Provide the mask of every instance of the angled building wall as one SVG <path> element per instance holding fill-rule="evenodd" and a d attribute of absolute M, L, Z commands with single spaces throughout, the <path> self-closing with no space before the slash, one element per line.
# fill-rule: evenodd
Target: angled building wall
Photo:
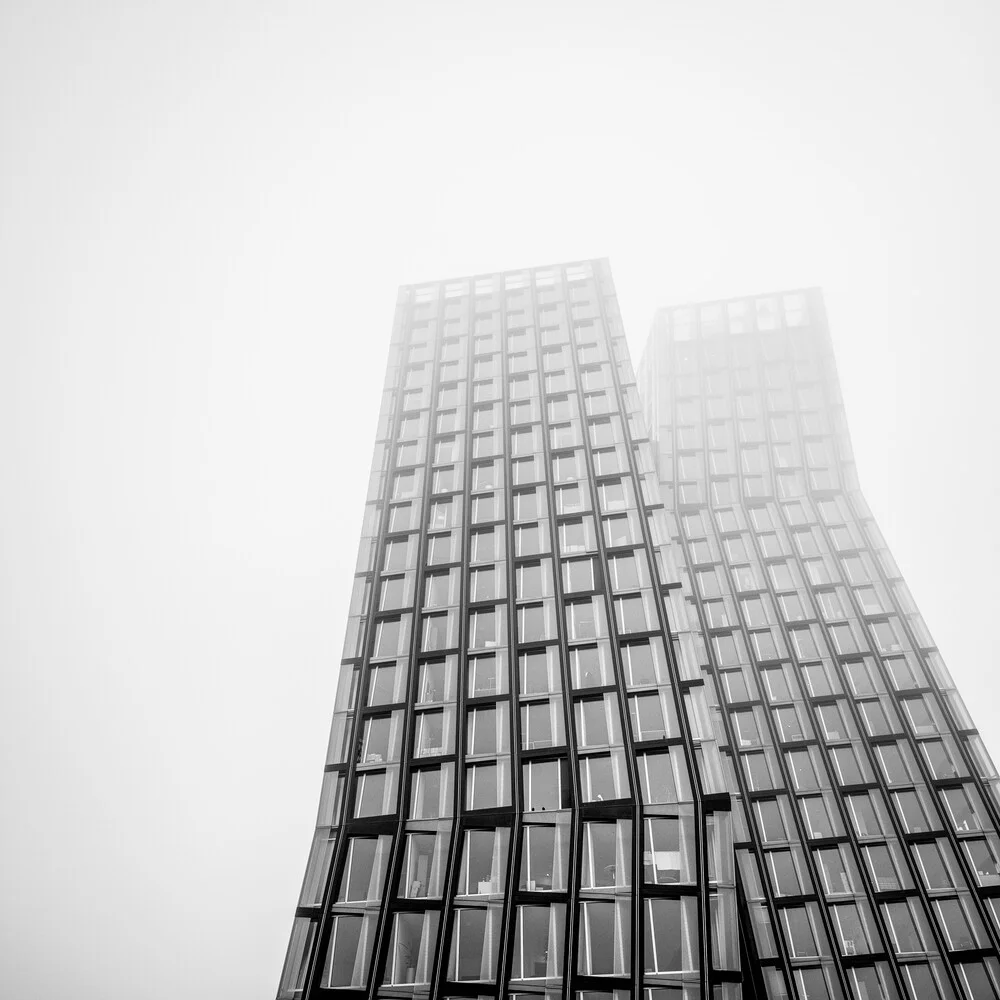
<path fill-rule="evenodd" d="M 687 579 L 684 592 L 707 640 L 700 648 L 700 665 L 709 680 L 713 723 L 733 791 L 741 923 L 768 998 L 891 1000 L 989 1000 L 1000 995 L 997 960 L 999 897 L 996 772 L 859 490 L 821 294 L 815 289 L 666 309 L 657 314 L 640 369 L 640 390 L 653 439 L 672 539 Z"/>

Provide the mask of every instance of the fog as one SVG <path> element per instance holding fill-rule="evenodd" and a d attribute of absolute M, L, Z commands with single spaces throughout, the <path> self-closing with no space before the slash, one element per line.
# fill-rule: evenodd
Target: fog
<path fill-rule="evenodd" d="M 273 998 L 311 837 L 397 284 L 608 255 L 636 362 L 657 305 L 815 284 L 824 288 L 863 489 L 992 753 L 1000 753 L 996 637 L 998 526 L 997 420 L 1000 122 L 997 3 L 574 3 L 7 2 L 0 7 L 0 631 L 3 851 L 0 975 L 6 996 L 86 999 Z"/>

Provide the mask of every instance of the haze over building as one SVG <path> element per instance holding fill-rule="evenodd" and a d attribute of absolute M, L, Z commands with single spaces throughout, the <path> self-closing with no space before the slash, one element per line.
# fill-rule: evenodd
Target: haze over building
<path fill-rule="evenodd" d="M 606 259 L 400 288 L 317 826 L 278 997 L 573 997 L 579 1000 L 737 1000 L 740 996 L 806 1000 L 977 1000 L 1000 996 L 1000 880 L 996 773 L 860 493 L 820 294 L 809 290 L 663 310 L 654 321 L 637 384 Z"/>

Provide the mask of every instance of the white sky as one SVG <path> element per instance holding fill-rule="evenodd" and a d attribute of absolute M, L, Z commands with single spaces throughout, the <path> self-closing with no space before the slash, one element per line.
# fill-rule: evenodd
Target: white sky
<path fill-rule="evenodd" d="M 94 998 L 273 998 L 311 836 L 397 284 L 593 256 L 610 256 L 636 362 L 656 305 L 812 284 L 824 287 L 864 491 L 993 752 L 1000 751 L 996 636 L 998 525 L 996 369 L 1000 149 L 999 4 L 987 2 L 599 3 L 59 3 L 8 1 L 0 6 L 0 627 L 2 775 L 0 974 L 6 996 Z"/>

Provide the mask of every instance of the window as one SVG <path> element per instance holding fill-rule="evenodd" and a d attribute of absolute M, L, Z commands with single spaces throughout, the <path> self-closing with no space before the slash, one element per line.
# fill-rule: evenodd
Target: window
<path fill-rule="evenodd" d="M 541 602 L 517 606 L 518 643 L 537 642 L 557 637 L 556 632 L 554 609 L 551 602 Z"/>
<path fill-rule="evenodd" d="M 506 701 L 495 705 L 473 708 L 468 711 L 467 724 L 466 753 L 473 756 L 503 754 L 508 750 L 507 739 L 507 722 Z"/>
<path fill-rule="evenodd" d="M 899 853 L 898 845 L 894 843 L 890 846 L 885 844 L 874 844 L 863 848 L 863 853 L 877 892 L 890 891 L 897 891 L 901 889 L 909 889 L 911 886 L 905 863 Z"/>
<path fill-rule="evenodd" d="M 741 662 L 740 648 L 737 643 L 735 633 L 724 633 L 712 637 L 712 643 L 716 658 L 720 666 L 736 665 Z"/>
<path fill-rule="evenodd" d="M 532 599 L 550 596 L 552 592 L 550 567 L 548 562 L 534 561 L 518 565 L 516 569 L 516 594 L 518 600 Z"/>
<path fill-rule="evenodd" d="M 844 956 L 866 955 L 882 950 L 881 943 L 872 922 L 868 904 L 864 902 L 849 902 L 832 906 L 830 910 L 839 952 Z"/>
<path fill-rule="evenodd" d="M 513 492 L 514 510 L 514 518 L 519 521 L 536 519 L 542 515 L 536 488 L 528 490 L 518 490 Z"/>
<path fill-rule="evenodd" d="M 557 825 L 546 825 L 525 823 L 522 834 L 523 842 L 519 886 L 520 890 L 533 892 L 566 890 L 566 873 L 569 851 L 569 826 L 565 824 Z"/>
<path fill-rule="evenodd" d="M 565 921 L 565 904 L 552 904 L 544 906 L 518 906 L 514 939 L 512 943 L 513 959 L 511 976 L 512 980 L 533 979 L 556 979 L 562 976 L 562 958 Z"/>
<path fill-rule="evenodd" d="M 928 843 L 914 844 L 912 848 L 924 886 L 929 891 L 954 889 L 956 885 L 955 877 L 956 865 L 954 856 L 948 843 L 941 838 Z"/>
<path fill-rule="evenodd" d="M 553 698 L 544 700 L 525 703 L 521 704 L 521 749 L 537 749 L 565 745 L 562 706 L 561 702 Z"/>
<path fill-rule="evenodd" d="M 606 544 L 611 547 L 633 544 L 635 540 L 633 536 L 632 523 L 627 515 L 614 515 L 602 517 Z"/>
<path fill-rule="evenodd" d="M 793 589 L 795 586 L 794 578 L 788 564 L 784 562 L 775 563 L 769 564 L 768 569 L 772 584 L 776 590 L 784 590 Z"/>
<path fill-rule="evenodd" d="M 901 652 L 903 647 L 901 640 L 891 620 L 877 622 L 872 622 L 871 627 L 878 650 L 883 653 Z"/>
<path fill-rule="evenodd" d="M 567 601 L 565 605 L 566 625 L 569 640 L 577 640 L 594 638 L 603 633 L 602 622 L 599 615 L 599 606 L 594 598 L 582 601 Z"/>
<path fill-rule="evenodd" d="M 644 823 L 643 877 L 645 883 L 665 885 L 688 884 L 695 882 L 694 869 L 695 851 L 693 821 L 691 817 L 665 817 L 647 818 Z"/>
<path fill-rule="evenodd" d="M 497 587 L 497 570 L 493 566 L 474 569 L 470 574 L 470 602 L 476 602 L 494 600 L 501 596 Z"/>
<path fill-rule="evenodd" d="M 466 769 L 466 808 L 472 810 L 504 807 L 510 804 L 509 774 L 506 759 L 495 763 L 474 764 Z"/>
<path fill-rule="evenodd" d="M 497 616 L 493 608 L 470 612 L 469 620 L 469 648 L 474 648 L 486 646 L 494 646 L 498 644 Z"/>
<path fill-rule="evenodd" d="M 496 655 L 492 655 L 473 657 L 469 659 L 468 688 L 468 697 L 490 696 L 507 692 L 506 669 L 501 669 L 501 665 Z"/>
<path fill-rule="evenodd" d="M 571 805 L 569 784 L 563 773 L 565 766 L 564 761 L 555 760 L 551 761 L 532 761 L 522 765 L 522 774 L 525 809 L 529 811 L 557 810 Z"/>
<path fill-rule="evenodd" d="M 941 792 L 952 827 L 957 832 L 968 832 L 977 831 L 983 828 L 980 818 L 980 810 L 976 808 L 978 796 L 968 785 L 957 788 L 945 789 Z"/>
<path fill-rule="evenodd" d="M 564 560 L 562 564 L 563 574 L 563 589 L 568 593 L 594 590 L 596 586 L 593 560 L 590 556 L 583 559 Z"/>
<path fill-rule="evenodd" d="M 361 773 L 357 777 L 354 814 L 356 818 L 386 814 L 395 811 L 395 771 L 390 772 L 384 771 L 368 771 Z"/>
<path fill-rule="evenodd" d="M 472 543 L 471 550 L 471 562 L 495 561 L 499 556 L 497 541 L 498 537 L 494 529 L 473 531 L 471 538 Z"/>
<path fill-rule="evenodd" d="M 629 784 L 627 777 L 624 756 L 621 750 L 616 750 L 610 753 L 598 754 L 582 757 L 579 764 L 582 795 L 584 801 L 589 802 L 619 799 L 628 795 Z"/>
<path fill-rule="evenodd" d="M 977 881 L 980 886 L 996 885 L 1000 884 L 1000 843 L 992 834 L 988 839 L 966 839 L 962 841 L 962 846 L 976 875 Z"/>
<path fill-rule="evenodd" d="M 592 531 L 587 532 L 588 522 L 581 518 L 562 522 L 559 526 L 560 550 L 564 555 L 575 553 L 585 552 L 593 543 L 588 544 L 588 536 L 592 536 Z"/>
<path fill-rule="evenodd" d="M 775 896 L 793 896 L 802 894 L 810 884 L 809 877 L 805 869 L 804 859 L 800 847 L 789 850 L 777 850 L 766 852 L 765 857 Z"/>
<path fill-rule="evenodd" d="M 765 661 L 779 658 L 780 654 L 773 635 L 770 629 L 752 631 L 750 634 L 755 656 L 758 661 Z"/>
<path fill-rule="evenodd" d="M 387 965 L 385 983 L 391 985 L 428 984 L 433 966 L 438 923 L 440 914 L 435 910 L 422 912 L 395 914 L 389 958 Z"/>
<path fill-rule="evenodd" d="M 610 556 L 608 560 L 609 568 L 609 575 L 613 589 L 619 591 L 637 589 L 644 584 L 648 584 L 648 575 L 645 571 L 645 566 L 641 564 L 639 560 L 644 560 L 641 552 L 634 551 Z"/>
<path fill-rule="evenodd" d="M 438 614 L 425 614 L 422 619 L 422 630 L 421 651 L 440 650 L 454 644 L 453 627 L 453 621 L 447 612 Z"/>
<path fill-rule="evenodd" d="M 828 621 L 839 621 L 846 617 L 840 597 L 837 591 L 833 590 L 823 590 L 817 592 L 817 598 L 824 618 Z"/>
<path fill-rule="evenodd" d="M 620 479 L 606 480 L 598 484 L 598 490 L 601 512 L 607 512 L 626 509 L 629 505 L 629 493 L 626 489 L 624 482 Z"/>
<path fill-rule="evenodd" d="M 448 975 L 450 979 L 460 982 L 491 982 L 495 981 L 500 939 L 502 932 L 502 907 L 493 904 L 485 908 L 456 907 Z"/>
<path fill-rule="evenodd" d="M 446 764 L 439 767 L 419 770 L 414 774 L 410 813 L 410 819 L 432 819 L 451 815 L 453 765 Z"/>
<path fill-rule="evenodd" d="M 578 746 L 582 748 L 590 748 L 622 744 L 622 738 L 617 696 L 611 693 L 599 697 L 579 699 L 574 703 L 574 716 Z"/>
<path fill-rule="evenodd" d="M 622 888 L 631 884 L 631 823 L 628 819 L 615 822 L 585 822 L 583 831 L 581 887 L 587 889 L 618 886 Z"/>
<path fill-rule="evenodd" d="M 481 523 L 496 520 L 497 516 L 497 506 L 495 494 L 486 494 L 479 496 L 472 497 L 472 519 L 473 523 Z"/>
<path fill-rule="evenodd" d="M 557 651 L 553 646 L 547 649 L 527 651 L 519 655 L 519 674 L 521 695 L 527 695 L 549 693 L 561 690 L 561 682 Z"/>
<path fill-rule="evenodd" d="M 758 596 L 740 598 L 740 604 L 747 623 L 751 627 L 768 624 L 768 617 L 763 600 Z"/>
<path fill-rule="evenodd" d="M 631 972 L 631 927 L 628 900 L 613 901 L 587 901 L 580 904 L 580 938 L 578 948 L 578 970 L 581 974 L 597 976 L 628 976 Z"/>
<path fill-rule="evenodd" d="M 825 894 L 831 896 L 850 894 L 860 891 L 861 883 L 856 866 L 850 853 L 850 849 L 843 845 L 831 848 L 818 850 L 815 854 Z"/>
<path fill-rule="evenodd" d="M 381 899 L 386 867 L 393 840 L 391 834 L 378 837 L 354 837 L 349 841 L 347 860 L 341 880 L 338 902 L 355 902 Z"/>
<path fill-rule="evenodd" d="M 656 622 L 650 613 L 651 609 L 647 605 L 646 595 L 632 595 L 614 598 L 614 605 L 616 621 L 619 631 L 623 633 L 644 632 L 656 627 Z"/>
<path fill-rule="evenodd" d="M 428 535 L 427 544 L 427 565 L 439 565 L 457 560 L 457 548 L 459 540 L 456 533 L 455 537 L 449 533 Z"/>
<path fill-rule="evenodd" d="M 440 898 L 442 893 L 443 873 L 446 856 L 446 842 L 444 837 L 431 833 L 411 833 L 407 835 L 404 856 L 404 866 L 400 884 L 400 895 L 406 898 Z"/>
<path fill-rule="evenodd" d="M 819 652 L 811 630 L 807 628 L 801 628 L 799 629 L 792 629 L 789 633 L 796 656 L 800 659 L 807 659 L 814 658 L 819 656 Z"/>
<path fill-rule="evenodd" d="M 629 698 L 629 710 L 634 741 L 639 742 L 656 739 L 664 739 L 676 734 L 676 723 L 672 701 L 667 693 L 658 691 L 640 695 L 634 695 Z"/>
<path fill-rule="evenodd" d="M 510 832 L 507 827 L 494 829 L 466 831 L 459 874 L 458 895 L 485 895 L 502 893 L 505 889 L 509 836 Z"/>
<path fill-rule="evenodd" d="M 697 926 L 696 901 L 691 898 L 675 899 L 655 898 L 645 900 L 644 915 L 644 937 L 643 960 L 645 973 L 679 973 L 693 970 L 696 966 Z"/>
<path fill-rule="evenodd" d="M 419 669 L 419 680 L 417 696 L 417 704 L 437 703 L 454 698 L 454 662 L 446 659 L 433 659 L 421 663 Z"/>
<path fill-rule="evenodd" d="M 686 766 L 681 752 L 676 749 L 672 751 L 651 752 L 638 755 L 637 759 L 643 804 L 689 802 L 692 797 Z"/>
<path fill-rule="evenodd" d="M 792 958 L 813 958 L 828 955 L 828 947 L 825 934 L 819 918 L 817 903 L 809 903 L 804 906 L 789 907 L 779 911 L 790 953 Z M 804 991 L 802 995 L 811 997 L 813 993 Z"/>
<path fill-rule="evenodd" d="M 859 652 L 860 648 L 850 624 L 846 623 L 830 625 L 830 632 L 834 646 L 838 654 L 844 655 Z"/>
<path fill-rule="evenodd" d="M 609 651 L 606 644 L 573 647 L 570 651 L 570 663 L 573 687 L 577 689 L 607 685 L 613 683 L 613 677 Z"/>
<path fill-rule="evenodd" d="M 444 710 L 419 712 L 415 720 L 414 743 L 414 757 L 439 756 L 445 752 L 447 738 L 447 745 L 449 752 L 451 748 L 451 729 L 452 717 L 450 713 L 447 718 L 448 722 L 447 735 L 445 730 L 446 716 Z"/>
<path fill-rule="evenodd" d="M 339 914 L 332 918 L 331 935 L 321 985 L 325 988 L 347 987 L 356 988 L 365 987 L 377 916 L 376 912 L 363 915 Z"/>
<path fill-rule="evenodd" d="M 896 953 L 902 955 L 921 953 L 927 950 L 926 943 L 929 939 L 929 930 L 917 899 L 909 899 L 900 902 L 884 903 L 881 906 L 889 935 Z"/>

